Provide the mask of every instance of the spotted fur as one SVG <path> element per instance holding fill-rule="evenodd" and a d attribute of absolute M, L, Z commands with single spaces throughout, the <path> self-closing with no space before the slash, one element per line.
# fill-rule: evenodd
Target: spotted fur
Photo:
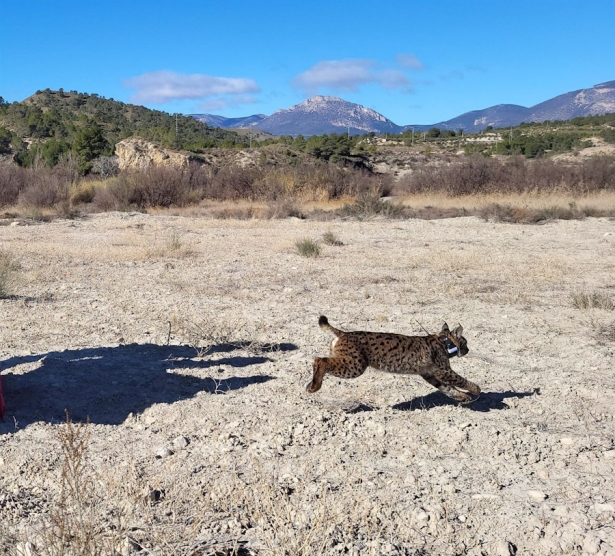
<path fill-rule="evenodd" d="M 417 374 L 448 396 L 460 402 L 468 402 L 473 400 L 471 395 L 458 389 L 465 390 L 476 396 L 482 392 L 478 386 L 455 373 L 450 366 L 448 354 L 443 338 L 448 338 L 458 349 L 457 353 L 461 357 L 468 353 L 467 341 L 462 335 L 463 330 L 460 325 L 451 332 L 446 322 L 439 335 L 407 336 L 398 334 L 361 331 L 342 331 L 330 325 L 326 317 L 320 316 L 318 325 L 336 335 L 330 346 L 330 357 L 316 357 L 313 366 L 313 379 L 307 387 L 307 393 L 314 393 L 320 389 L 325 375 L 329 374 L 342 378 L 356 378 L 363 374 L 368 366 L 383 371 L 401 374 Z"/>

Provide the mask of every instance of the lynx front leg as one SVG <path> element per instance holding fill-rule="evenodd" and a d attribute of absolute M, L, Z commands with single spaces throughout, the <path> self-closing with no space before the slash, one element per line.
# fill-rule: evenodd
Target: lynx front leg
<path fill-rule="evenodd" d="M 442 375 L 438 377 L 441 381 L 445 383 L 453 386 L 460 389 L 465 390 L 469 392 L 474 395 L 479 395 L 481 391 L 480 387 L 474 383 L 457 374 L 449 368 L 446 372 L 442 373 Z"/>
<path fill-rule="evenodd" d="M 314 359 L 313 370 L 313 379 L 308 385 L 306 389 L 308 393 L 313 393 L 317 391 L 321 388 L 323 379 L 326 374 L 331 374 L 341 378 L 356 378 L 365 372 L 367 365 L 348 357 L 336 357 L 322 358 L 318 357 Z"/>
<path fill-rule="evenodd" d="M 432 375 L 422 375 L 422 378 L 449 397 L 455 400 L 460 402 L 465 403 L 472 401 L 472 397 L 469 395 L 456 389 L 455 387 L 445 384 Z"/>

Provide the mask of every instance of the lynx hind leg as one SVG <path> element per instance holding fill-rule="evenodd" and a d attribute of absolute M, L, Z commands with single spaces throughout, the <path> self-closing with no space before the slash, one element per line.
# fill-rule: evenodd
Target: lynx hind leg
<path fill-rule="evenodd" d="M 306 389 L 308 393 L 313 393 L 317 391 L 321 388 L 325 374 L 331 374 L 340 378 L 357 378 L 365 372 L 367 365 L 362 363 L 358 360 L 350 357 L 332 357 L 322 358 L 318 357 L 314 359 L 313 370 L 313 376 L 312 380 L 308 385 Z"/>

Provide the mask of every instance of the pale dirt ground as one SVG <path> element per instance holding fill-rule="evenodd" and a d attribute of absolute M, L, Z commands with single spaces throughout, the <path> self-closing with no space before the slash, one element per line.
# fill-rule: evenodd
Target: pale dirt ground
<path fill-rule="evenodd" d="M 246 554 L 615 554 L 615 451 L 614 310 L 577 309 L 570 299 L 575 291 L 615 296 L 615 222 L 605 219 L 555 222 L 540 226 L 487 223 L 474 217 L 429 221 L 222 221 L 172 216 L 111 213 L 70 221 L 0 227 L 0 246 L 20 259 L 22 280 L 12 298 L 0 300 L 0 357 L 8 420 L 0 427 L 0 550 L 13 554 L 54 553 L 48 516 L 70 520 L 85 514 L 101 547 L 106 541 L 123 554 L 225 554 L 234 547 Z M 320 313 L 341 328 L 421 334 L 420 322 L 431 332 L 462 322 L 471 353 L 452 360 L 453 369 L 481 386 L 484 394 L 475 403 L 460 407 L 417 377 L 390 375 L 369 370 L 357 380 L 325 379 L 321 392 L 306 395 L 313 357 L 326 354 L 331 337 L 316 326 Z M 63 454 L 59 444 L 65 407 L 75 421 L 90 419 L 90 441 L 84 470 L 86 501 L 61 500 Z M 334 232 L 344 246 L 323 245 L 320 258 L 299 257 L 293 243 L 307 237 L 319 240 L 326 231 Z"/>

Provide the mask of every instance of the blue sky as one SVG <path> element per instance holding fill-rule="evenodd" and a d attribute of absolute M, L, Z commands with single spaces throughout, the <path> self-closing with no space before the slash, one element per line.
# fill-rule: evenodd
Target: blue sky
<path fill-rule="evenodd" d="M 77 90 L 170 112 L 191 113 L 206 112 L 234 117 L 285 109 L 316 94 L 337 96 L 373 109 L 400 125 L 438 123 L 469 111 L 503 103 L 531 106 L 559 94 L 615 79 L 615 4 L 613 0 L 560 1 L 384 0 L 313 0 L 303 2 L 256 0 L 95 1 L 3 0 L 0 5 L 0 95 L 7 101 L 22 100 L 42 88 Z"/>

